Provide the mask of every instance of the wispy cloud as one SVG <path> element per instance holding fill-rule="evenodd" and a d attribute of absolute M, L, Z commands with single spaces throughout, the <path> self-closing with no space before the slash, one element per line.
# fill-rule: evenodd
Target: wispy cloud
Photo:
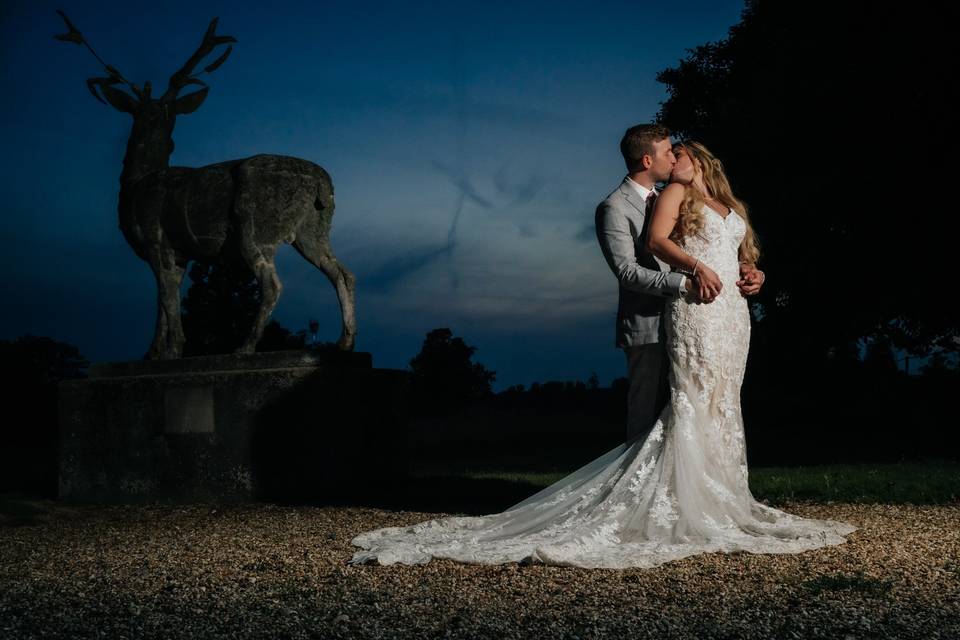
<path fill-rule="evenodd" d="M 461 236 L 453 253 L 448 255 L 436 248 L 411 253 L 363 276 L 371 294 L 366 304 L 391 309 L 414 322 L 425 317 L 457 318 L 504 327 L 537 326 L 557 328 L 610 312 L 616 300 L 616 284 L 597 247 L 575 240 L 576 227 L 568 223 L 546 222 L 528 224 L 533 233 L 521 235 L 511 221 L 477 217 L 472 223 L 470 233 Z M 370 287 L 386 271 L 391 287 Z M 394 277 L 407 266 L 417 271 L 415 277 Z M 451 270 L 458 274 L 456 284 L 450 280 Z"/>
<path fill-rule="evenodd" d="M 486 209 L 492 209 L 495 205 L 489 200 L 480 194 L 471 181 L 466 177 L 465 172 L 461 169 L 456 169 L 438 161 L 433 161 L 433 165 L 437 170 L 446 175 L 465 198 Z"/>
<path fill-rule="evenodd" d="M 450 245 L 444 245 L 439 247 L 431 247 L 411 251 L 405 254 L 394 256 L 373 269 L 367 270 L 360 274 L 360 286 L 365 289 L 382 293 L 388 292 L 404 279 L 442 258 L 450 254 Z"/>
<path fill-rule="evenodd" d="M 493 182 L 499 193 L 511 199 L 507 206 L 517 206 L 526 204 L 532 201 L 542 189 L 546 183 L 546 178 L 539 174 L 531 174 L 524 180 L 517 182 L 511 180 L 511 174 L 509 170 L 510 162 L 505 162 L 493 176 Z"/>
<path fill-rule="evenodd" d="M 582 226 L 579 231 L 576 232 L 574 239 L 578 242 L 583 242 L 583 243 L 595 241 L 597 237 L 596 232 L 596 227 L 594 223 L 590 223 Z"/>

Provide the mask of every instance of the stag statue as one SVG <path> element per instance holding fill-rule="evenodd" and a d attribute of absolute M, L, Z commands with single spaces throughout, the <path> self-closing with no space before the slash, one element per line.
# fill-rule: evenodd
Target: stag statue
<path fill-rule="evenodd" d="M 255 275 L 260 289 L 260 305 L 252 329 L 237 353 L 253 353 L 283 289 L 274 262 L 279 244 L 288 243 L 326 275 L 336 289 L 342 318 L 342 330 L 337 345 L 341 350 L 352 351 L 356 336 L 354 276 L 333 254 L 329 237 L 334 209 L 334 191 L 328 172 L 316 164 L 293 156 L 265 154 L 198 167 L 171 167 L 168 162 L 174 147 L 172 135 L 177 115 L 193 113 L 205 100 L 209 87 L 193 73 L 199 62 L 221 44 L 238 42 L 233 36 L 215 35 L 218 18 L 212 19 L 196 52 L 170 78 L 167 90 L 158 98 L 152 98 L 149 80 L 141 88 L 127 81 L 115 67 L 104 63 L 63 12 L 58 10 L 70 32 L 53 36 L 59 40 L 85 45 L 104 67 L 109 76 L 89 78 L 86 84 L 95 98 L 134 118 L 121 173 L 118 209 L 120 230 L 136 254 L 148 263 L 155 276 L 158 290 L 158 308 L 154 339 L 144 359 L 169 359 L 181 357 L 184 338 L 180 313 L 180 286 L 190 260 L 214 258 L 224 252 L 242 259 Z M 202 69 L 210 74 L 226 60 L 232 50 L 231 44 L 217 59 Z M 190 84 L 204 86 L 200 90 L 177 97 Z M 131 94 L 111 86 L 118 84 L 128 85 Z"/>

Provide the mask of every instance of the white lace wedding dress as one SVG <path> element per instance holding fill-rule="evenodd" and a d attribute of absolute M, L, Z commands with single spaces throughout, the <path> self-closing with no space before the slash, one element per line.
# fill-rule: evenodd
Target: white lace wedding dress
<path fill-rule="evenodd" d="M 650 567 L 695 554 L 709 552 L 794 553 L 840 543 L 858 527 L 839 521 L 802 518 L 757 502 L 749 490 L 740 395 L 749 345 L 750 325 L 748 304 L 734 283 L 739 279 L 738 248 L 746 230 L 744 220 L 733 211 L 725 217 L 705 206 L 705 227 L 696 235 L 685 239 L 684 250 L 715 270 L 724 284 L 720 295 L 710 304 L 692 303 L 680 298 L 669 301 L 665 313 L 671 399 L 649 432 L 611 450 L 503 512 L 480 516 L 448 516 L 402 527 L 387 527 L 358 534 L 351 542 L 364 550 L 355 553 L 349 563 L 422 564 L 434 557 L 481 564 L 520 562 L 596 568 Z"/>

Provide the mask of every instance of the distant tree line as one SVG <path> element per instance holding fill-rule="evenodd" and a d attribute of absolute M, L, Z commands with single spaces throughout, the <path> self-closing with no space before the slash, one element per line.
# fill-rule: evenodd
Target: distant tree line
<path fill-rule="evenodd" d="M 861 356 L 853 350 L 833 359 L 811 379 L 800 385 L 793 379 L 770 379 L 749 368 L 742 394 L 750 465 L 938 459 L 956 459 L 960 448 L 960 434 L 943 416 L 953 414 L 952 399 L 960 385 L 960 370 L 942 357 L 931 357 L 916 375 L 907 375 L 896 366 L 891 345 L 876 341 Z M 497 394 L 491 390 L 496 373 L 472 358 L 477 350 L 447 328 L 429 330 L 419 352 L 410 360 L 410 393 L 414 419 L 429 433 L 415 453 L 424 456 L 464 455 L 465 450 L 480 459 L 495 462 L 506 453 L 527 452 L 518 464 L 530 470 L 570 468 L 622 441 L 625 427 L 628 380 L 624 377 L 614 379 L 609 387 L 601 387 L 595 373 L 586 380 L 547 381 L 509 387 Z M 88 363 L 76 347 L 50 338 L 26 335 L 11 341 L 0 341 L 0 364 L 3 374 L 2 399 L 8 418 L 0 431 L 0 490 L 57 495 L 57 382 L 85 377 Z"/>

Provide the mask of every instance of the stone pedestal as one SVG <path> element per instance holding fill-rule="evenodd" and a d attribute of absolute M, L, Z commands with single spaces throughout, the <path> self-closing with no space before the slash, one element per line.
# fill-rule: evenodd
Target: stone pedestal
<path fill-rule="evenodd" d="M 163 361 L 140 361 L 92 364 L 88 379 L 64 381 L 59 386 L 60 463 L 59 492 L 62 499 L 75 502 L 220 501 L 340 502 L 374 494 L 406 476 L 406 372 L 373 368 L 370 353 L 286 351 L 236 355 L 207 356 Z"/>

